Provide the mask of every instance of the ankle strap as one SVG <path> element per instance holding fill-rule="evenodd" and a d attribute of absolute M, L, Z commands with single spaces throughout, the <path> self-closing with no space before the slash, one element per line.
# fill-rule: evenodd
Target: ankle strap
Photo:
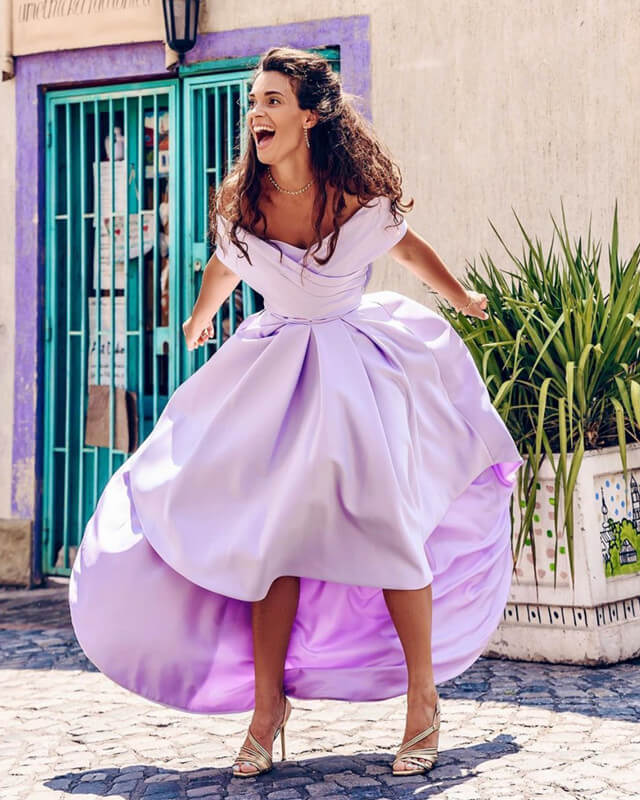
<path fill-rule="evenodd" d="M 440 719 L 435 722 L 426 729 L 401 746 L 398 752 L 401 752 L 408 748 L 422 739 L 430 735 L 431 733 L 440 728 Z M 438 699 L 434 713 L 434 721 L 440 714 L 440 710 L 439 699 Z"/>

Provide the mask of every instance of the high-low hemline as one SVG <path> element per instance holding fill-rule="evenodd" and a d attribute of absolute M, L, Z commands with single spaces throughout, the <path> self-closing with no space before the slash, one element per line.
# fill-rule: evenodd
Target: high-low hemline
<path fill-rule="evenodd" d="M 404 694 L 407 677 L 402 648 L 381 590 L 432 587 L 432 660 L 436 684 L 458 676 L 480 656 L 503 614 L 512 575 L 510 507 L 520 456 L 463 341 L 446 319 L 415 300 L 391 291 L 364 293 L 370 260 L 385 252 L 405 234 L 407 224 L 388 230 L 389 203 L 380 202 L 345 224 L 332 259 L 308 283 L 296 284 L 295 258 L 285 255 L 283 264 L 262 240 L 248 238 L 254 266 L 248 266 L 228 240 L 221 260 L 265 296 L 265 309 L 244 319 L 231 337 L 172 394 L 149 435 L 109 479 L 87 524 L 71 573 L 69 598 L 73 628 L 87 657 L 112 681 L 156 703 L 194 713 L 227 713 L 251 709 L 254 699 L 251 603 L 264 597 L 274 579 L 282 575 L 300 576 L 300 599 L 285 663 L 284 686 L 291 698 L 372 701 Z"/>

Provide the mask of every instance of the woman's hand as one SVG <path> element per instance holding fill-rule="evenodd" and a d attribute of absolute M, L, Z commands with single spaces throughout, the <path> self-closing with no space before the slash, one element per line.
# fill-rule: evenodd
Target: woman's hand
<path fill-rule="evenodd" d="M 183 322 L 182 326 L 186 341 L 187 350 L 192 350 L 200 346 L 205 344 L 207 340 L 213 336 L 213 324 L 211 320 L 204 322 L 200 319 L 191 316 Z"/>
<path fill-rule="evenodd" d="M 457 305 L 452 304 L 455 310 L 468 316 L 473 316 L 482 319 L 488 319 L 488 313 L 484 310 L 487 306 L 488 302 L 487 296 L 483 293 L 476 292 L 471 290 L 466 290 L 466 298 L 461 304 Z"/>

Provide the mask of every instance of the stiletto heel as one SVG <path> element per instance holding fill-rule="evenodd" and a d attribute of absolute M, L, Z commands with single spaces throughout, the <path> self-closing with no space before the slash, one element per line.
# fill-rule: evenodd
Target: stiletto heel
<path fill-rule="evenodd" d="M 273 765 L 272 757 L 268 752 L 255 738 L 249 728 L 248 735 L 251 745 L 243 745 L 240 750 L 233 766 L 233 773 L 234 777 L 249 777 L 258 775 L 267 772 L 272 769 Z M 273 741 L 275 741 L 280 733 L 281 750 L 281 759 L 285 760 L 285 745 L 284 730 L 292 709 L 290 702 L 285 695 L 285 709 L 282 723 L 276 730 L 274 734 Z M 238 768 L 241 764 L 248 764 L 256 768 L 251 771 L 243 771 Z"/>
<path fill-rule="evenodd" d="M 414 775 L 429 771 L 436 764 L 438 753 L 438 747 L 432 747 L 419 748 L 411 750 L 409 748 L 414 744 L 430 735 L 431 733 L 440 729 L 440 700 L 438 696 L 436 703 L 432 725 L 411 739 L 399 748 L 397 752 L 393 764 L 392 769 L 393 775 Z M 398 761 L 402 761 L 415 764 L 415 769 L 395 769 L 395 766 Z"/>

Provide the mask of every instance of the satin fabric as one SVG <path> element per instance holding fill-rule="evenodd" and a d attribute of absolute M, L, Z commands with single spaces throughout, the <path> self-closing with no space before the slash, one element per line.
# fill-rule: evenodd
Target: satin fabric
<path fill-rule="evenodd" d="M 509 506 L 520 456 L 462 339 L 443 317 L 414 300 L 392 291 L 365 292 L 371 262 L 405 236 L 406 220 L 395 226 L 387 197 L 362 208 L 343 225 L 331 261 L 300 270 L 304 249 L 241 231 L 252 265 L 229 240 L 226 220 L 218 219 L 218 258 L 264 296 L 265 309 L 246 318 L 220 349 L 173 393 L 150 435 L 110 478 L 87 525 L 71 573 L 69 600 L 75 634 L 88 657 L 104 674 L 127 689 L 163 705 L 200 713 L 242 712 L 254 707 L 251 601 L 262 599 L 277 576 L 300 575 L 300 599 L 285 664 L 284 689 L 290 697 L 363 701 L 394 697 L 407 691 L 407 675 L 402 649 L 381 590 L 432 587 L 432 657 L 436 684 L 457 676 L 479 657 L 500 620 L 508 595 L 512 567 Z"/>

